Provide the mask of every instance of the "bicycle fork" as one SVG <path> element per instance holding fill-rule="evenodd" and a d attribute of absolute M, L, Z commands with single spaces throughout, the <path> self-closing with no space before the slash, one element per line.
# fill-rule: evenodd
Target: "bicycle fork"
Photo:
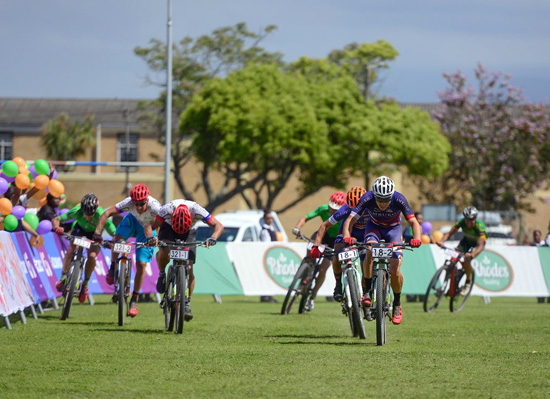
<path fill-rule="evenodd" d="M 353 263 L 350 262 L 342 266 L 342 277 L 343 291 L 345 295 L 346 302 L 343 302 L 342 305 L 343 309 L 342 310 L 344 314 L 347 314 L 353 307 L 351 299 L 350 290 L 349 286 L 350 284 L 347 277 L 347 272 L 350 268 L 353 273 L 358 295 L 360 301 L 363 295 L 362 286 L 360 282 L 360 275 L 357 268 L 353 267 Z"/>

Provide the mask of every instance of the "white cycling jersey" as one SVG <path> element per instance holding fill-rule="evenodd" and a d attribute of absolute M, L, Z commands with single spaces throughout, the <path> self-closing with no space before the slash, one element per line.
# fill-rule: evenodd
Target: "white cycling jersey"
<path fill-rule="evenodd" d="M 178 206 L 183 204 L 187 206 L 194 222 L 197 220 L 201 220 L 205 223 L 207 223 L 212 219 L 212 215 L 205 209 L 194 201 L 179 199 L 181 200 L 173 200 L 161 207 L 158 213 L 157 218 L 171 225 L 171 221 L 172 215 L 175 210 Z"/>
<path fill-rule="evenodd" d="M 137 219 L 141 226 L 145 227 L 157 216 L 162 206 L 160 202 L 149 195 L 148 199 L 148 203 L 146 211 L 141 214 L 138 213 L 134 203 L 129 196 L 123 200 L 115 205 L 115 207 L 119 213 L 127 212 L 133 215 Z"/>

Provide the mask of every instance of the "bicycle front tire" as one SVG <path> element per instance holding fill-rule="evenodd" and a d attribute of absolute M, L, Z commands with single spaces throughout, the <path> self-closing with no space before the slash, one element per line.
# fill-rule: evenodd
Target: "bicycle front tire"
<path fill-rule="evenodd" d="M 351 268 L 346 271 L 346 278 L 347 278 L 350 295 L 350 299 L 352 304 L 351 312 L 353 317 L 353 326 L 357 331 L 360 339 L 366 339 L 366 335 L 364 326 L 360 304 L 360 300 L 358 292 L 358 286 L 359 282 L 356 280 L 354 271 Z M 356 333 L 355 332 L 352 328 L 352 333 Z"/>
<path fill-rule="evenodd" d="M 303 284 L 301 291 L 302 298 L 301 298 L 298 311 L 300 314 L 307 313 L 306 307 L 307 303 L 311 296 L 313 292 L 312 286 L 315 281 L 315 267 L 310 267 L 307 272 L 305 279 L 305 284 Z"/>
<path fill-rule="evenodd" d="M 386 271 L 382 269 L 378 269 L 376 272 L 376 295 L 375 299 L 376 319 L 376 327 L 377 345 L 380 346 L 384 345 L 386 342 L 386 310 L 388 305 L 386 303 L 386 285 L 388 284 L 387 279 Z"/>
<path fill-rule="evenodd" d="M 457 271 L 455 279 L 455 286 L 458 287 L 457 292 L 452 297 L 450 301 L 450 312 L 458 312 L 462 310 L 466 304 L 469 298 L 472 291 L 475 280 L 475 272 L 472 272 L 471 279 L 471 283 L 470 288 L 466 294 L 461 292 L 466 280 L 466 275 L 464 270 L 461 269 Z"/>
<path fill-rule="evenodd" d="M 186 292 L 187 288 L 186 274 L 184 268 L 188 266 L 185 265 L 178 267 L 177 271 L 176 280 L 176 298 L 175 302 L 176 324 L 176 329 L 175 333 L 180 334 L 183 332 L 185 313 Z"/>
<path fill-rule="evenodd" d="M 118 325 L 123 327 L 125 319 L 125 297 L 124 297 L 126 274 L 126 262 L 121 260 L 117 260 L 117 266 L 118 288 L 117 292 L 118 308 Z"/>
<path fill-rule="evenodd" d="M 424 297 L 423 306 L 425 312 L 433 312 L 437 308 L 445 294 L 448 288 L 449 283 L 449 279 L 446 271 L 448 266 L 444 265 L 437 269 L 429 284 Z M 441 282 L 441 277 L 443 277 L 443 282 Z"/>
<path fill-rule="evenodd" d="M 281 308 L 281 314 L 289 314 L 293 305 L 297 298 L 300 294 L 301 290 L 301 284 L 306 272 L 309 265 L 305 258 L 300 265 L 294 277 L 292 282 L 289 287 Z"/>
<path fill-rule="evenodd" d="M 69 316 L 77 285 L 81 275 L 81 262 L 77 260 L 73 262 L 69 271 L 68 276 L 68 287 L 70 288 L 64 290 L 64 296 L 65 300 L 62 309 L 61 320 L 66 320 Z"/>

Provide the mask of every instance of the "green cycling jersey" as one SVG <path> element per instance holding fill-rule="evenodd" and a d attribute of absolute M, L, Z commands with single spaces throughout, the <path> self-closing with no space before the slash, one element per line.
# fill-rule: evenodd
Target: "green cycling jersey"
<path fill-rule="evenodd" d="M 329 208 L 329 204 L 323 204 L 305 216 L 306 222 L 318 216 L 325 222 L 327 220 L 331 217 Z M 332 238 L 336 238 L 341 225 L 342 221 L 340 221 L 334 225 L 328 229 L 327 228 L 326 234 Z"/>
<path fill-rule="evenodd" d="M 483 237 L 486 242 L 487 236 L 485 224 L 481 220 L 476 220 L 475 225 L 471 228 L 467 228 L 464 217 L 453 226 L 457 229 L 462 229 L 464 235 L 464 239 L 468 245 L 468 246 L 472 247 L 477 245 L 477 241 L 479 237 Z"/>
<path fill-rule="evenodd" d="M 82 211 L 80 205 L 78 205 L 58 217 L 61 224 L 69 220 L 74 219 L 77 224 L 86 232 L 94 232 L 96 228 L 98 222 L 101 216 L 104 212 L 104 209 L 102 207 L 98 207 L 96 212 L 93 218 L 89 221 L 87 220 Z M 116 230 L 116 226 L 114 224 L 111 220 L 107 220 L 104 228 L 110 236 L 114 236 Z"/>

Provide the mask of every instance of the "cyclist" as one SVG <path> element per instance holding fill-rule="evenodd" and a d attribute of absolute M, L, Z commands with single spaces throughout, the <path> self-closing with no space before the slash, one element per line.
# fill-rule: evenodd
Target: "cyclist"
<path fill-rule="evenodd" d="M 147 242 L 144 232 L 144 227 L 148 225 L 157 215 L 161 207 L 160 202 L 151 196 L 148 187 L 143 184 L 138 184 L 130 190 L 130 196 L 118 203 L 106 209 L 99 220 L 93 236 L 95 242 L 102 242 L 102 237 L 101 232 L 105 224 L 111 216 L 124 212 L 128 212 L 117 227 L 113 240 L 118 241 L 126 240 L 130 237 L 135 237 L 137 242 Z M 132 295 L 130 302 L 128 314 L 132 317 L 138 316 L 138 308 L 137 303 L 140 290 L 144 280 L 147 263 L 152 261 L 154 251 L 154 247 L 142 247 L 136 249 L 136 273 Z M 106 277 L 106 282 L 110 285 L 114 285 L 114 277 L 115 265 L 118 255 L 113 249 L 109 271 Z M 153 231 L 153 235 L 156 235 L 156 231 Z"/>
<path fill-rule="evenodd" d="M 329 202 L 320 206 L 300 219 L 292 231 L 295 236 L 301 236 L 300 229 L 306 222 L 318 216 L 325 222 L 338 210 L 346 203 L 346 193 L 339 191 L 332 194 L 329 199 Z M 311 297 L 306 305 L 306 310 L 310 311 L 314 309 L 314 301 L 318 291 L 325 280 L 326 272 L 332 261 L 332 256 L 328 257 L 325 257 L 321 265 L 314 289 Z M 323 237 L 321 242 L 325 245 L 333 248 L 336 236 L 342 222 L 338 222 L 326 230 L 326 236 Z M 315 232 L 311 238 L 315 240 L 317 236 L 318 232 Z"/>
<path fill-rule="evenodd" d="M 205 209 L 195 202 L 188 200 L 178 199 L 170 202 L 161 207 L 156 217 L 144 228 L 149 246 L 157 245 L 158 240 L 176 241 L 175 239 L 183 240 L 187 242 L 195 242 L 196 230 L 191 230 L 191 226 L 194 220 L 199 219 L 214 229 L 210 238 L 206 239 L 206 247 L 215 245 L 224 228 L 222 224 L 212 215 Z M 159 293 L 164 293 L 166 282 L 165 268 L 170 260 L 168 247 L 159 247 L 156 257 L 159 268 L 159 277 L 157 281 L 156 288 Z M 189 251 L 189 292 L 188 301 L 185 305 L 184 318 L 187 322 L 193 318 L 190 306 L 191 299 L 195 284 L 195 278 L 193 272 L 193 265 L 196 259 L 195 247 L 191 247 Z M 160 227 L 158 238 L 153 235 L 153 230 L 158 229 L 156 228 Z"/>
<path fill-rule="evenodd" d="M 343 239 L 343 235 L 341 221 L 346 219 L 357 204 L 362 195 L 367 191 L 364 187 L 356 186 L 349 190 L 346 196 L 346 204 L 337 211 L 327 220 L 322 224 L 316 234 L 311 253 L 312 258 L 320 258 L 322 255 L 318 248 L 324 236 L 326 231 L 336 224 L 341 225 L 334 243 L 334 248 L 336 253 L 340 252 L 344 246 Z M 332 263 L 334 276 L 336 281 L 333 297 L 338 302 L 342 300 L 342 288 L 341 281 L 342 273 L 341 264 L 335 256 Z M 365 233 L 365 227 L 368 220 L 368 214 L 362 215 L 360 219 L 354 224 L 351 236 L 361 241 L 363 240 Z"/>
<path fill-rule="evenodd" d="M 71 233 L 74 236 L 83 236 L 93 241 L 94 232 L 100 218 L 104 211 L 99 205 L 98 199 L 93 192 L 82 197 L 81 203 L 58 217 L 61 225 L 68 220 L 74 219 L 76 223 Z M 88 283 L 96 263 L 96 257 L 100 249 L 99 244 L 95 243 L 87 250 L 87 259 L 85 267 L 85 278 L 79 294 L 79 302 L 83 303 L 88 299 Z M 63 267 L 60 280 L 56 284 L 56 288 L 59 292 L 63 291 L 67 282 L 67 275 L 76 246 L 71 242 L 63 260 Z M 110 236 L 114 235 L 116 229 L 112 221 L 108 220 L 105 225 L 105 229 Z M 61 236 L 64 232 L 64 227 L 56 227 L 55 232 Z"/>
<path fill-rule="evenodd" d="M 485 225 L 481 220 L 477 220 L 478 210 L 472 206 L 468 206 L 463 211 L 463 218 L 458 221 L 451 229 L 448 233 L 444 234 L 442 238 L 436 244 L 443 248 L 446 241 L 461 228 L 465 236 L 458 244 L 457 249 L 465 253 L 463 265 L 466 273 L 466 281 L 462 292 L 467 293 L 472 285 L 471 278 L 473 270 L 471 264 L 471 260 L 477 257 L 483 251 L 487 239 L 487 235 Z M 471 252 L 468 251 L 473 248 Z"/>
<path fill-rule="evenodd" d="M 415 248 L 420 247 L 421 228 L 404 195 L 396 191 L 394 181 L 386 176 L 379 176 L 373 184 L 372 190 L 365 193 L 344 223 L 343 230 L 343 237 L 345 244 L 352 245 L 356 239 L 349 234 L 354 225 L 366 211 L 370 215 L 366 227 L 363 242 L 374 243 L 384 240 L 385 242 L 398 244 L 402 244 L 402 228 L 400 216 L 402 212 L 413 231 L 413 237 L 410 242 L 411 246 Z M 400 324 L 402 320 L 402 312 L 400 300 L 403 283 L 403 276 L 400 270 L 403 255 L 402 251 L 395 251 L 390 262 L 391 284 L 394 295 L 392 318 L 393 324 Z M 372 285 L 373 263 L 371 252 L 367 250 L 367 255 L 363 263 L 363 270 L 365 293 L 360 303 L 364 306 L 371 306 L 371 295 L 369 291 Z"/>

